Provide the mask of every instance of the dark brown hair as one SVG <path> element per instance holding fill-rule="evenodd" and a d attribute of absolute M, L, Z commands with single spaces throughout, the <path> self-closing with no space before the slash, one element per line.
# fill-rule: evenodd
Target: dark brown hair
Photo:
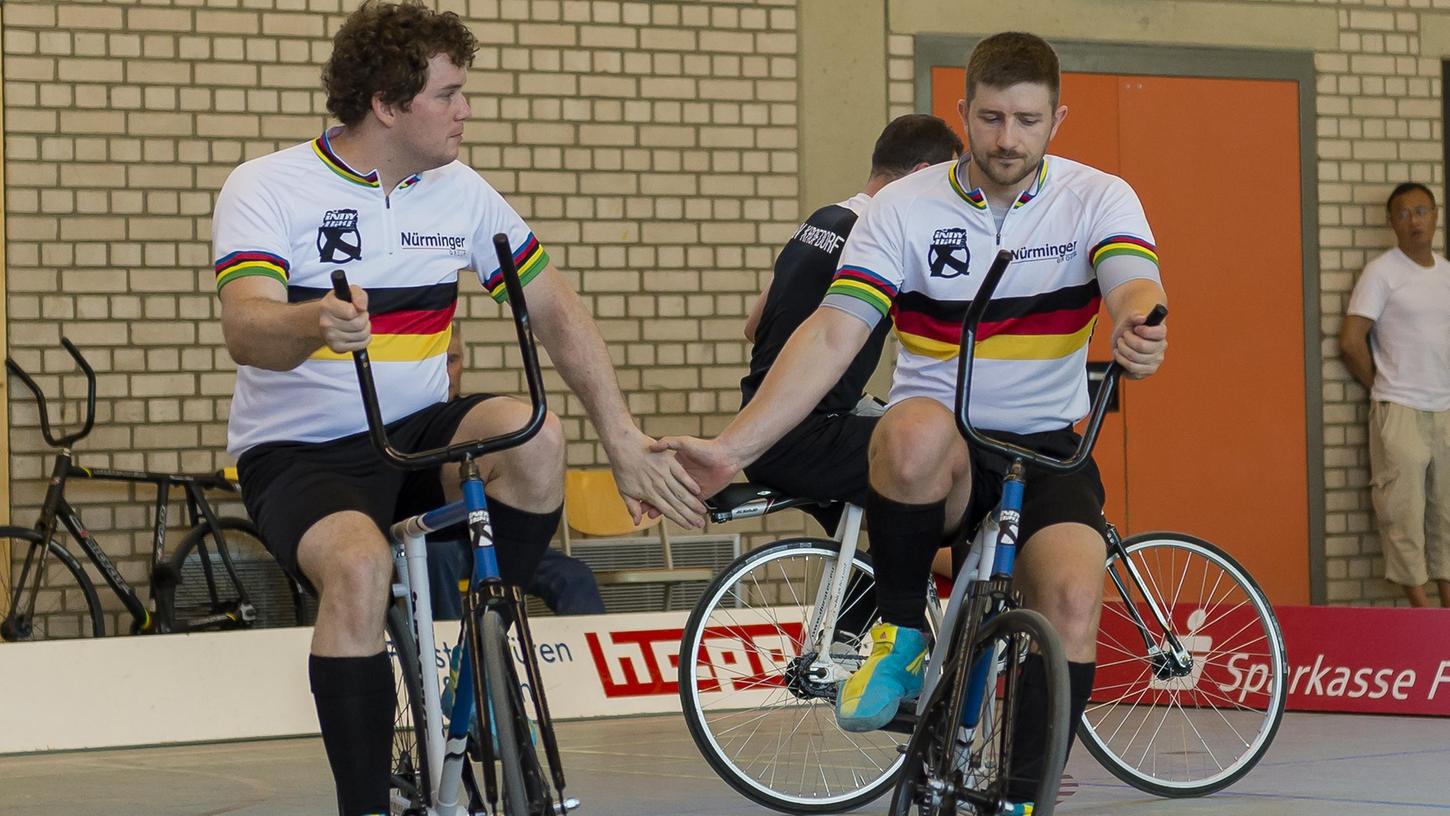
<path fill-rule="evenodd" d="M 387 2 L 368 0 L 347 18 L 335 36 L 333 53 L 323 68 L 322 79 L 327 95 L 327 109 L 345 125 L 351 126 L 361 122 L 371 108 L 372 99 L 381 93 L 382 102 L 402 106 L 406 111 L 408 103 L 426 86 L 429 59 L 445 53 L 455 65 L 466 68 L 471 65 L 478 43 L 461 19 L 453 12 L 435 12 L 417 1 Z"/>
<path fill-rule="evenodd" d="M 1002 89 L 1024 82 L 1043 84 L 1049 88 L 1052 108 L 1057 108 L 1060 91 L 1060 66 L 1056 53 L 1046 41 L 1036 35 L 1020 32 L 1004 32 L 982 39 L 972 51 L 966 64 L 966 100 L 970 105 L 978 85 Z"/>
<path fill-rule="evenodd" d="M 920 163 L 936 164 L 956 158 L 963 149 L 963 142 L 942 119 L 928 114 L 907 114 L 898 117 L 889 123 L 878 137 L 872 155 L 872 173 L 904 176 Z"/>

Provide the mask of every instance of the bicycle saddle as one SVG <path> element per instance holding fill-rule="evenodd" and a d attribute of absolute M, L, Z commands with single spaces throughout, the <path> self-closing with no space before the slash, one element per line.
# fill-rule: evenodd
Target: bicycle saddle
<path fill-rule="evenodd" d="M 761 484 L 753 483 L 734 483 L 726 487 L 706 501 L 710 521 L 723 522 L 766 515 L 780 510 L 809 505 L 825 507 L 834 502 L 807 498 L 793 497 Z"/>

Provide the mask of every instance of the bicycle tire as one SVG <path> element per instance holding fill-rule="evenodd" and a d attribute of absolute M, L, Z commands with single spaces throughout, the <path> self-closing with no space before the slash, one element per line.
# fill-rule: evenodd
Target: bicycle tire
<path fill-rule="evenodd" d="M 53 537 L 47 544 L 47 563 L 60 563 L 79 591 L 79 600 L 59 584 L 53 569 L 41 578 L 40 594 L 27 615 L 20 615 L 15 605 L 22 600 L 19 587 L 29 585 L 30 577 L 25 568 L 25 559 L 32 557 L 41 540 L 41 534 L 31 528 L 0 526 L 0 540 L 9 542 L 10 568 L 7 579 L 0 587 L 0 609 L 4 610 L 0 622 L 0 640 L 13 641 L 49 640 L 105 636 L 105 622 L 98 594 L 82 563 Z"/>
<path fill-rule="evenodd" d="M 1129 591 L 1152 591 L 1178 627 L 1172 607 L 1195 604 L 1183 645 L 1195 654 L 1198 672 L 1179 678 L 1153 680 L 1151 659 L 1140 639 L 1128 646 L 1105 626 L 1099 636 L 1098 692 L 1076 728 L 1085 748 L 1115 777 L 1147 793 L 1174 798 L 1207 795 L 1233 784 L 1251 771 L 1269 748 L 1282 720 L 1287 694 L 1288 665 L 1279 624 L 1268 599 L 1249 573 L 1225 551 L 1204 539 L 1172 532 L 1149 532 L 1124 540 L 1124 551 L 1140 569 L 1150 587 L 1131 586 Z M 1124 744 L 1118 737 L 1142 708 L 1146 711 L 1135 732 L 1141 732 L 1151 714 L 1166 708 L 1147 746 Z M 1181 760 L 1182 768 L 1151 751 L 1175 707 L 1185 722 L 1163 742 L 1173 747 L 1162 756 Z M 1259 691 L 1247 691 L 1255 674 L 1249 663 L 1234 665 L 1240 654 L 1264 661 L 1261 680 L 1266 688 L 1263 705 L 1244 705 L 1249 699 L 1260 700 Z M 1104 689 L 1125 689 L 1112 704 L 1097 701 Z M 1209 740 L 1220 733 L 1226 746 L 1218 753 Z M 1143 664 L 1134 675 L 1132 668 L 1121 672 L 1118 667 L 1135 661 Z M 1234 705 L 1227 714 L 1217 707 L 1215 697 Z M 1182 563 L 1181 577 L 1170 579 L 1164 570 L 1177 570 Z M 1112 606 L 1105 605 L 1104 624 L 1111 623 Z M 1191 764 L 1206 757 L 1215 767 Z M 1133 697 L 1120 719 L 1116 710 Z M 1162 597 L 1165 586 L 1174 590 L 1171 598 Z M 1208 598 L 1194 597 L 1196 583 L 1198 593 L 1208 591 Z M 1210 712 L 1196 721 L 1191 717 L 1199 711 Z M 1126 604 L 1134 601 L 1108 590 Z M 1111 568 L 1118 559 L 1115 552 L 1107 563 Z M 1214 637 L 1228 632 L 1227 643 Z M 1242 689 L 1238 702 L 1229 696 Z M 1193 615 L 1203 613 L 1194 627 Z M 1238 752 L 1225 763 L 1231 749 Z M 1170 705 L 1153 704 L 1166 698 Z M 1229 620 L 1221 629 L 1213 624 Z M 1204 573 L 1194 581 L 1195 570 Z M 1220 618 L 1210 617 L 1222 609 Z"/>
<path fill-rule="evenodd" d="M 226 553 L 220 552 L 205 521 L 188 531 L 167 561 L 167 573 L 155 576 L 159 598 L 157 612 L 171 616 L 164 623 L 173 631 L 191 631 L 211 629 L 263 628 L 305 625 L 305 609 L 297 583 L 285 572 L 265 546 L 259 530 L 249 519 L 222 516 L 217 520 L 224 537 Z M 248 620 L 239 617 L 243 597 L 249 602 L 254 619 Z M 233 616 L 201 625 L 190 625 L 219 615 Z M 227 561 L 236 572 L 235 579 Z"/>
<path fill-rule="evenodd" d="M 419 657 L 407 614 L 398 603 L 389 605 L 386 623 L 387 651 L 394 660 L 393 671 L 398 698 L 395 710 L 389 784 L 390 800 L 405 812 L 411 809 L 421 814 L 431 801 L 431 776 L 428 771 L 426 717 Z"/>
<path fill-rule="evenodd" d="M 759 612 L 744 609 L 763 580 L 780 586 L 775 597 L 795 601 L 803 624 L 810 613 L 816 588 L 809 585 L 812 570 L 837 562 L 841 547 L 835 540 L 805 537 L 781 540 L 738 557 L 706 588 L 683 631 L 678 672 L 679 693 L 687 725 L 696 746 L 715 772 L 730 787 L 756 804 L 789 814 L 837 813 L 862 806 L 886 793 L 903 761 L 898 749 L 905 735 L 882 731 L 851 735 L 838 728 L 834 714 L 834 684 L 819 690 L 821 696 L 789 698 L 791 681 L 805 665 L 797 639 L 771 606 L 775 600 L 762 597 Z M 765 653 L 761 662 L 777 664 L 754 676 L 725 680 L 719 674 L 727 668 L 710 659 L 704 642 L 707 629 L 718 631 L 720 627 L 741 627 L 734 635 L 750 660 Z M 799 720 L 779 730 L 790 743 L 762 749 L 760 760 L 746 758 L 753 736 L 738 744 L 732 735 L 741 717 L 771 717 L 785 721 L 798 714 Z M 868 621 L 849 645 L 853 656 L 836 661 L 845 674 L 854 669 L 869 650 Z M 849 615 L 864 610 L 866 618 L 875 618 L 874 601 L 861 601 L 848 584 Z M 756 645 L 756 633 L 782 642 L 779 661 Z M 858 553 L 852 562 L 852 570 L 866 581 L 875 580 L 870 562 Z M 822 758 L 838 744 L 837 764 L 807 768 L 812 757 Z M 799 592 L 792 588 L 792 574 L 804 575 Z M 756 701 L 760 688 L 773 687 L 765 701 Z M 722 697 L 717 695 L 728 681 L 733 689 Z M 721 603 L 738 604 L 727 615 Z M 765 708 L 774 708 L 774 714 L 759 715 Z M 860 768 L 841 767 L 859 761 Z M 751 691 L 750 699 L 736 696 Z"/>
<path fill-rule="evenodd" d="M 481 633 L 483 665 L 491 706 L 491 724 L 497 736 L 497 756 L 501 769 L 500 778 L 506 814 L 534 814 L 529 804 L 533 794 L 526 786 L 525 750 L 532 754 L 532 742 L 526 748 L 522 740 L 530 740 L 526 721 L 520 738 L 520 719 L 525 717 L 508 644 L 506 627 L 497 611 L 489 608 L 483 612 Z"/>
<path fill-rule="evenodd" d="M 1030 609 L 1012 609 L 996 615 L 979 630 L 971 647 L 969 668 L 985 657 L 1005 664 L 1005 672 L 997 675 L 1004 680 L 1013 676 L 1031 650 L 1041 656 L 1045 672 L 1048 734 L 1044 742 L 1042 776 L 1036 781 L 1032 816 L 1052 816 L 1059 793 L 1070 728 L 1069 681 L 1065 652 L 1053 627 L 1042 615 Z M 960 729 L 950 724 L 962 722 L 962 712 L 948 712 L 953 696 L 956 674 L 952 665 L 946 667 L 904 752 L 905 764 L 891 801 L 890 816 L 954 816 L 960 801 L 954 789 L 978 790 L 966 778 L 957 757 L 961 749 Z M 969 768 L 1001 769 L 1004 765 L 1000 751 L 1016 719 L 1015 709 L 1004 708 L 1010 699 L 1021 701 L 996 689 L 982 697 L 982 710 L 968 751 Z M 940 801 L 928 804 L 918 801 L 917 793 L 932 786 L 922 784 L 929 763 L 938 763 L 942 749 L 952 752 L 947 757 L 956 767 L 946 793 Z M 998 641 L 1024 636 L 1031 637 L 1031 644 L 1011 645 L 1001 653 L 996 652 Z M 963 813 L 979 813 L 974 804 L 965 803 Z M 1004 779 L 986 780 L 987 785 L 1005 786 Z M 987 793 L 987 798 L 1002 796 L 1003 790 Z M 1010 756 L 1004 766 L 1012 768 Z M 957 655 L 965 654 L 963 649 L 955 649 Z M 983 723 L 991 723 L 984 733 Z M 980 750 L 974 761 L 970 755 Z"/>

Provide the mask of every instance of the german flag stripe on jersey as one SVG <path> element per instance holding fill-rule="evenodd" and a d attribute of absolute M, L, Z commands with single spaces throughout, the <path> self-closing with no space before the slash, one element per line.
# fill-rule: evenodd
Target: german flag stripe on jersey
<path fill-rule="evenodd" d="M 366 289 L 373 336 L 368 348 L 370 360 L 384 362 L 416 361 L 430 358 L 446 352 L 451 336 L 451 326 L 456 308 L 457 285 L 457 281 L 430 286 L 374 288 Z M 330 290 L 310 287 L 290 287 L 289 302 L 304 302 L 321 298 Z M 326 360 L 350 359 L 351 353 L 338 354 L 324 347 L 313 353 L 309 359 Z"/>
<path fill-rule="evenodd" d="M 1083 346 L 1090 336 L 1101 302 L 1096 281 L 1036 296 L 993 299 L 978 330 L 976 356 L 985 359 L 1055 359 L 1069 355 Z M 969 301 L 935 301 L 918 292 L 904 292 L 897 298 L 892 313 L 897 335 L 910 351 L 942 360 L 956 357 L 961 334 L 961 324 Z"/>
<path fill-rule="evenodd" d="M 215 262 L 216 286 L 218 293 L 224 285 L 242 277 L 253 276 L 262 276 L 272 278 L 286 285 L 289 278 L 290 267 L 287 261 L 279 256 L 263 251 L 234 251 Z"/>
<path fill-rule="evenodd" d="M 836 274 L 827 290 L 827 294 L 845 295 L 862 301 L 876 309 L 884 317 L 889 315 L 893 301 L 897 294 L 898 288 L 879 275 L 864 267 L 850 266 L 842 266 Z"/>
<path fill-rule="evenodd" d="M 529 233 L 521 247 L 514 252 L 513 258 L 521 284 L 526 285 L 544 269 L 549 261 L 549 256 L 533 233 Z M 485 281 L 485 286 L 492 298 L 497 302 L 502 303 L 508 299 L 501 268 L 493 271 Z"/>
<path fill-rule="evenodd" d="M 1127 255 L 1145 258 L 1157 265 L 1159 261 L 1155 246 L 1144 239 L 1130 235 L 1122 234 L 1108 237 L 1093 247 L 1089 256 L 1092 264 L 1095 269 L 1104 259 L 1120 255 Z"/>

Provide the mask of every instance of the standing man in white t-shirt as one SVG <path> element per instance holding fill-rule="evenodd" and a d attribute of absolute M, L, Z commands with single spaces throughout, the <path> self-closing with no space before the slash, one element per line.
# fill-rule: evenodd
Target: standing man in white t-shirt
<path fill-rule="evenodd" d="M 1409 181 L 1396 187 L 1387 201 L 1387 215 L 1399 245 L 1369 262 L 1353 291 L 1339 339 L 1344 360 L 1353 376 L 1371 392 L 1369 432 L 1372 492 L 1388 580 L 1402 586 L 1412 606 L 1421 607 L 1428 603 L 1424 586 L 1430 579 L 1437 581 L 1441 607 L 1450 607 L 1450 261 L 1434 253 L 1431 246 L 1437 223 L 1437 205 L 1429 188 Z"/>

